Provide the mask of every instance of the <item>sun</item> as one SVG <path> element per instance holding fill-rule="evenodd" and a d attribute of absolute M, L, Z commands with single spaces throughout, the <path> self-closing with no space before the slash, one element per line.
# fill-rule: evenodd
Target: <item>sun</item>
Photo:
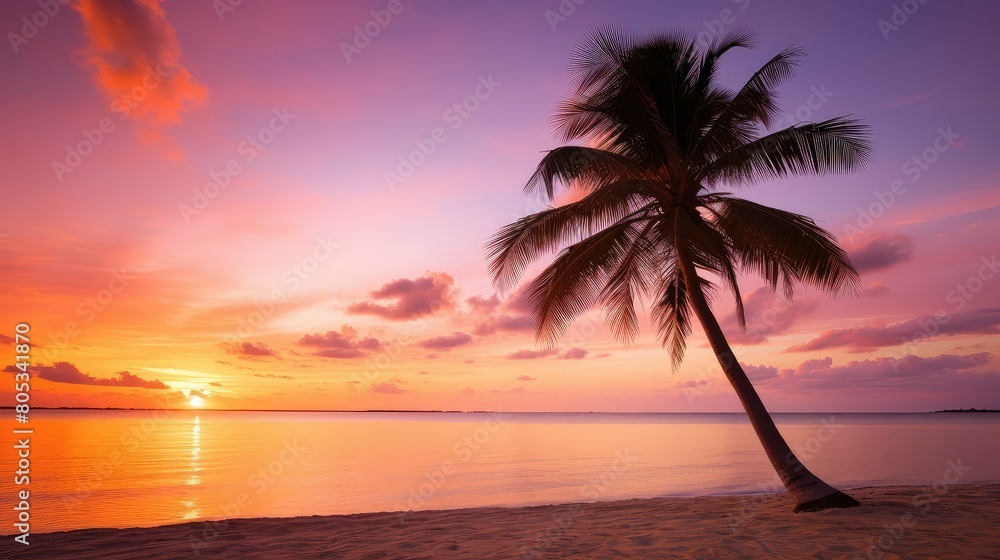
<path fill-rule="evenodd" d="M 189 399 L 189 403 L 191 407 L 195 408 L 199 408 L 203 407 L 204 403 L 204 399 L 201 397 L 196 395 L 192 395 Z"/>

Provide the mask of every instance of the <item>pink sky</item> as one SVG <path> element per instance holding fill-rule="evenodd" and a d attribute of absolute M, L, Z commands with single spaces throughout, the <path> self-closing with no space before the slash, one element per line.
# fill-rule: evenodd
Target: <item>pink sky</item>
<path fill-rule="evenodd" d="M 1000 406 L 998 247 L 1000 212 L 993 102 L 1000 76 L 980 55 L 1000 48 L 985 11 L 1000 15 L 994 3 L 925 4 L 892 31 L 892 3 L 860 1 L 819 5 L 738 0 L 687 4 L 587 2 L 570 11 L 557 1 L 504 3 L 414 2 L 241 4 L 220 14 L 212 3 L 86 0 L 45 13 L 36 3 L 4 3 L 0 15 L 9 43 L 4 54 L 2 184 L 0 342 L 5 364 L 14 363 L 14 326 L 30 323 L 35 406 L 174 406 L 197 394 L 212 408 L 689 411 L 739 410 L 739 406 L 697 327 L 684 365 L 674 373 L 648 325 L 632 347 L 615 343 L 597 313 L 578 322 L 556 352 L 536 346 L 520 294 L 494 294 L 482 245 L 501 225 L 541 207 L 520 192 L 543 151 L 557 146 L 548 117 L 570 87 L 565 67 L 574 43 L 597 24 L 608 21 L 641 32 L 675 28 L 695 35 L 751 25 L 760 31 L 759 48 L 729 56 L 719 78 L 734 87 L 781 48 L 798 43 L 809 53 L 798 75 L 780 89 L 789 124 L 852 113 L 874 127 L 875 161 L 861 174 L 771 182 L 744 194 L 750 199 L 811 216 L 842 239 L 867 285 L 861 297 L 833 299 L 800 290 L 791 304 L 744 280 L 749 332 L 736 329 L 731 298 L 720 298 L 715 310 L 768 405 L 775 411 L 884 411 Z M 11 404 L 12 378 L 0 397 Z"/>

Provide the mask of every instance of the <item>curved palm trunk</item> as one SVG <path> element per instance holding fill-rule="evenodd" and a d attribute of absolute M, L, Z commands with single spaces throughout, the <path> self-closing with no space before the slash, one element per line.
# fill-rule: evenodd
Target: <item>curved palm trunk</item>
<path fill-rule="evenodd" d="M 700 287 L 693 264 L 685 256 L 681 256 L 680 261 L 687 291 L 693 308 L 700 321 L 724 372 L 737 394 L 756 433 L 772 465 L 787 491 L 796 503 L 795 512 L 859 506 L 857 501 L 827 484 L 808 470 L 799 460 L 781 435 L 748 377 L 738 362 Z"/>

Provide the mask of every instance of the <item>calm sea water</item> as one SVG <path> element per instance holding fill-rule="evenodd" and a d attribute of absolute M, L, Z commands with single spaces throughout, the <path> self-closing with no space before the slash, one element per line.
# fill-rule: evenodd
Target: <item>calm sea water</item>
<path fill-rule="evenodd" d="M 670 495 L 698 495 L 778 490 L 772 471 L 743 414 L 339 413 L 107 411 L 32 411 L 30 480 L 32 533 L 90 527 L 132 527 L 231 517 L 267 517 L 493 506 L 515 506 Z M 1000 415 L 910 414 L 775 414 L 775 419 L 787 440 L 812 470 L 836 486 L 931 484 L 941 479 L 951 463 L 969 467 L 961 482 L 1000 481 Z M 1 436 L 4 476 L 0 477 L 0 505 L 12 518 L 16 461 L 10 432 Z"/>

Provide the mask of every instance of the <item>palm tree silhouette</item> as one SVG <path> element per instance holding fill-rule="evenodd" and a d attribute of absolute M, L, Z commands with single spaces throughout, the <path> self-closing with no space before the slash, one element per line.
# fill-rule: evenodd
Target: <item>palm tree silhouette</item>
<path fill-rule="evenodd" d="M 706 45 L 680 34 L 661 33 L 639 39 L 613 27 L 601 27 L 579 43 L 570 62 L 576 91 L 556 111 L 553 124 L 565 141 L 580 141 L 587 146 L 566 145 L 547 152 L 525 187 L 526 194 L 540 193 L 553 202 L 555 182 L 584 191 L 580 200 L 529 215 L 501 228 L 486 245 L 494 285 L 502 292 L 513 288 L 529 263 L 551 252 L 559 251 L 553 262 L 527 286 L 538 340 L 552 347 L 579 314 L 599 304 L 606 310 L 606 321 L 618 340 L 631 343 L 639 331 L 634 299 L 644 296 L 652 301 L 651 318 L 675 368 L 682 362 L 693 316 L 697 316 L 728 380 L 732 384 L 771 463 L 796 505 L 795 512 L 859 505 L 857 501 L 823 482 L 802 464 L 784 440 L 734 354 L 709 304 L 721 287 L 735 295 L 737 321 L 746 328 L 737 271 L 759 275 L 774 291 L 780 287 L 790 299 L 795 283 L 811 286 L 831 294 L 859 291 L 860 278 L 834 236 L 807 217 L 741 199 L 719 189 L 751 185 L 767 179 L 858 170 L 871 159 L 867 125 L 846 117 L 793 125 L 768 133 L 779 117 L 775 87 L 791 75 L 803 51 L 790 47 L 771 58 L 736 92 L 714 80 L 720 57 L 732 49 L 752 47 L 753 31 L 740 29 Z"/>

